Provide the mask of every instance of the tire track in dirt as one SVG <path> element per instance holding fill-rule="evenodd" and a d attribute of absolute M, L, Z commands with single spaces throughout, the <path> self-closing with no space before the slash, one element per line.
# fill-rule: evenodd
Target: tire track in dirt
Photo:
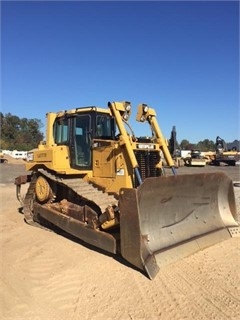
<path fill-rule="evenodd" d="M 62 238 L 56 234 L 52 234 L 52 238 L 57 237 L 57 238 L 53 245 L 46 244 L 42 244 L 41 254 L 30 263 L 29 277 L 33 285 L 33 292 L 34 296 L 39 297 L 44 301 L 44 308 L 46 307 L 50 309 L 49 319 L 56 319 L 61 320 L 69 319 L 69 313 L 73 309 L 72 304 L 79 292 L 79 282 L 76 273 L 72 268 L 75 259 L 74 257 L 76 250 L 74 243 L 69 243 L 66 239 Z M 63 250 L 66 254 L 62 254 Z M 46 230 L 41 232 L 47 232 Z"/>
<path fill-rule="evenodd" d="M 5 259 L 3 263 L 3 272 L 5 280 L 4 286 L 3 303 L 4 319 L 24 319 L 34 320 L 45 319 L 47 314 L 49 319 L 53 319 L 64 320 L 68 318 L 67 314 L 63 314 L 61 308 L 61 303 L 54 305 L 54 293 L 49 295 L 48 286 L 57 271 L 61 273 L 65 262 L 62 252 L 61 237 L 55 242 L 54 241 L 57 235 L 53 233 L 29 226 L 22 220 L 20 226 L 11 222 L 12 229 L 5 228 L 3 236 L 3 252 Z M 12 301 L 11 308 L 6 308 L 7 301 Z M 14 248 L 13 252 L 9 251 L 8 248 Z M 17 242 L 16 239 L 21 239 L 21 242 Z M 11 230 L 11 236 L 7 233 Z M 14 257 L 17 251 L 17 259 Z M 25 237 L 21 237 L 24 232 Z M 21 269 L 23 265 L 25 269 Z M 20 276 L 16 277 L 17 273 Z"/>
<path fill-rule="evenodd" d="M 46 312 L 48 313 L 50 319 L 56 318 L 56 313 L 54 309 L 49 306 L 48 294 L 45 290 L 46 285 L 53 269 L 57 262 L 54 258 L 45 253 L 45 243 L 39 239 L 40 240 L 35 240 L 33 246 L 27 245 L 28 250 L 24 250 L 27 244 L 23 242 L 23 246 L 18 250 L 23 252 L 14 264 L 13 261 L 14 257 L 11 258 L 4 268 L 4 272 L 8 274 L 9 281 L 5 283 L 5 299 L 15 299 L 14 308 L 5 312 L 6 319 L 24 319 L 35 320 L 43 319 Z M 24 265 L 24 270 L 22 270 L 18 278 L 13 283 L 10 279 L 14 279 L 19 272 L 19 266 L 21 266 Z M 57 313 L 57 319 L 66 319 L 65 317 L 61 318 L 61 315 Z M 24 286 L 21 285 L 24 281 Z M 10 254 L 8 254 L 9 258 Z"/>
<path fill-rule="evenodd" d="M 167 315 L 171 319 L 180 319 L 176 311 L 178 305 L 178 301 L 180 298 L 178 292 L 173 292 L 163 280 L 161 275 L 157 277 L 157 281 L 153 280 L 153 281 L 133 275 L 134 280 L 135 280 L 134 284 L 138 289 L 142 299 L 145 303 L 147 307 L 146 311 L 146 318 L 154 319 L 164 319 Z"/>
<path fill-rule="evenodd" d="M 228 264 L 228 256 L 231 257 L 236 253 L 236 247 L 239 239 L 235 238 L 199 252 L 191 256 L 161 269 L 156 278 L 149 286 L 149 283 L 137 278 L 136 284 L 139 288 L 142 299 L 148 301 L 149 309 L 151 309 L 150 318 L 157 319 L 205 319 L 240 319 L 240 309 L 239 290 L 240 288 L 239 273 L 237 269 L 237 264 L 233 267 Z"/>
<path fill-rule="evenodd" d="M 134 284 L 130 277 L 133 270 L 121 264 L 112 258 L 104 255 L 99 255 L 99 253 L 94 253 L 95 259 L 95 267 L 92 269 L 90 265 L 88 265 L 85 278 L 81 278 L 81 282 L 79 286 L 78 292 L 72 304 L 73 307 L 71 315 L 71 319 L 87 319 L 91 320 L 108 319 L 131 319 L 131 315 L 134 314 L 134 319 L 146 319 L 145 316 L 144 309 L 148 307 L 142 302 L 142 308 L 135 308 L 135 304 L 142 298 L 138 296 L 136 299 L 136 288 L 132 285 Z M 98 273 L 100 281 L 91 282 L 91 272 Z"/>
<path fill-rule="evenodd" d="M 197 287 L 193 284 L 187 281 L 180 275 L 176 273 L 168 273 L 166 279 L 166 280 L 170 286 L 175 286 L 177 290 L 179 290 L 183 295 L 187 297 L 185 301 L 183 301 L 182 310 L 189 315 L 188 319 L 228 319 L 225 317 L 223 318 L 221 313 L 217 310 L 213 309 L 211 304 L 209 302 L 203 295 L 200 288 Z"/>
<path fill-rule="evenodd" d="M 176 286 L 166 274 L 166 270 L 164 266 L 159 272 L 156 278 L 152 281 L 142 278 L 136 279 L 136 283 L 142 296 L 148 306 L 148 312 L 144 319 L 172 319 L 176 320 L 189 319 L 189 320 L 196 319 L 201 319 L 208 320 L 209 318 L 203 314 L 200 310 L 186 303 L 186 294 Z M 174 268 L 174 264 L 169 268 Z"/>
<path fill-rule="evenodd" d="M 187 280 L 196 284 L 201 288 L 205 296 L 209 296 L 212 297 L 213 304 L 224 314 L 229 318 L 234 315 L 234 316 L 238 315 L 240 319 L 240 300 L 236 289 L 235 291 L 235 295 L 233 295 L 234 290 L 239 283 L 238 270 L 233 268 L 233 266 L 226 265 L 227 257 L 225 261 L 220 261 L 214 257 L 214 248 L 210 248 L 208 252 L 212 252 L 213 253 L 212 257 L 213 263 L 208 258 L 208 271 L 206 274 L 198 272 L 193 268 L 192 263 L 189 267 L 187 260 L 181 261 L 180 266 L 183 270 L 187 269 L 191 271 L 187 274 L 187 279 L 185 273 L 180 275 L 185 281 Z M 225 289 L 225 285 L 224 278 L 228 277 L 229 275 L 231 279 L 236 279 L 232 286 L 231 291 Z M 213 267 L 209 269 L 209 264 L 213 264 Z M 221 279 L 221 275 L 225 275 L 223 279 Z M 229 287 L 229 280 L 228 282 L 228 289 Z M 234 239 L 231 240 L 234 241 Z"/>
<path fill-rule="evenodd" d="M 217 260 L 212 257 L 214 263 L 211 263 L 210 256 L 205 263 L 208 263 L 208 273 L 201 272 L 201 265 L 199 265 L 199 260 L 204 261 L 198 256 L 195 255 L 190 258 L 181 260 L 173 269 L 169 268 L 165 270 L 164 274 L 166 278 L 174 285 L 185 295 L 188 297 L 187 302 L 191 305 L 191 309 L 196 309 L 199 314 L 192 314 L 196 320 L 202 312 L 204 314 L 204 318 L 213 319 L 240 319 L 240 301 L 236 292 L 236 296 L 231 293 L 234 289 L 226 291 L 224 282 L 220 279 L 215 271 L 211 272 L 209 266 L 210 263 L 217 268 L 218 265 Z M 232 266 L 228 266 L 228 272 L 232 272 Z M 226 277 L 226 268 L 224 268 L 223 273 Z M 197 264 L 194 264 L 194 258 L 197 258 Z M 204 255 L 204 252 L 201 252 L 196 255 Z M 235 286 L 239 285 L 239 280 L 235 285 Z M 229 289 L 229 281 L 227 286 Z"/>

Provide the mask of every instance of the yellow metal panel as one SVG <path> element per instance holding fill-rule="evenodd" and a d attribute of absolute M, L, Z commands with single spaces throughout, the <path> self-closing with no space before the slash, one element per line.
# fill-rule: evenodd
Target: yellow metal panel
<path fill-rule="evenodd" d="M 95 143 L 97 145 L 93 150 L 93 176 L 96 177 L 115 177 L 115 169 L 114 165 L 115 161 L 114 148 L 114 142 L 99 141 Z"/>
<path fill-rule="evenodd" d="M 81 174 L 89 176 L 92 176 L 92 172 L 88 170 L 80 170 L 70 168 L 70 163 L 69 148 L 66 146 L 53 146 L 50 148 L 42 145 L 41 148 L 34 150 L 34 157 L 33 161 L 26 162 L 25 166 L 27 171 L 29 171 L 37 168 L 41 168 L 45 167 L 55 171 L 62 174 Z"/>
<path fill-rule="evenodd" d="M 44 150 L 36 150 L 34 153 L 34 162 L 45 163 L 43 162 L 48 162 L 52 161 L 53 157 L 52 154 L 53 156 L 53 150 L 51 149 L 46 149 Z"/>

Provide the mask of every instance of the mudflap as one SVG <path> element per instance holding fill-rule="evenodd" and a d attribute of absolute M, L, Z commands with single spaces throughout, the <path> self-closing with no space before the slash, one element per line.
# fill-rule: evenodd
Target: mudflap
<path fill-rule="evenodd" d="M 30 183 L 32 178 L 32 176 L 30 173 L 29 175 L 25 175 L 16 177 L 15 180 L 14 184 L 16 185 L 16 196 L 22 207 L 24 206 L 24 200 L 21 194 L 21 185 L 23 184 Z"/>
<path fill-rule="evenodd" d="M 126 260 L 147 274 L 151 280 L 155 277 L 161 267 L 233 236 L 239 236 L 240 232 L 239 226 L 236 220 L 237 214 L 232 180 L 223 173 L 218 173 L 196 174 L 169 176 L 165 176 L 146 179 L 141 186 L 136 189 L 121 188 L 119 202 L 120 216 L 121 254 Z"/>

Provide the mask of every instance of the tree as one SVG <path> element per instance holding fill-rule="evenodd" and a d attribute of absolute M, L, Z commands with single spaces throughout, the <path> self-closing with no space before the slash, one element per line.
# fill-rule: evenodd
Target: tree
<path fill-rule="evenodd" d="M 187 139 L 183 139 L 180 144 L 181 151 L 182 150 L 188 150 L 192 149 L 192 145 Z"/>
<path fill-rule="evenodd" d="M 215 151 L 215 144 L 212 140 L 206 139 L 202 141 L 200 141 L 198 142 L 197 147 L 199 150 L 204 152 L 205 151 Z"/>
<path fill-rule="evenodd" d="M 198 149 L 203 152 L 206 151 L 215 151 L 215 144 L 212 140 L 206 139 L 202 141 L 200 141 L 196 144 L 194 144 L 190 142 L 186 139 L 183 139 L 180 144 L 181 151 L 182 150 L 187 150 Z"/>
<path fill-rule="evenodd" d="M 1 143 L 1 149 L 18 150 L 23 150 L 28 151 L 32 149 L 37 147 L 40 141 L 43 140 L 43 134 L 40 130 L 43 126 L 39 119 L 32 119 L 22 118 L 22 119 L 17 116 L 8 113 L 4 115 L 0 113 L 1 137 L 0 141 Z"/>

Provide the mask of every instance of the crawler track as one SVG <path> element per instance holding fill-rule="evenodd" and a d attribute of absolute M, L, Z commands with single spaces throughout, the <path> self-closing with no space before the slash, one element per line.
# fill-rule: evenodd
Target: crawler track
<path fill-rule="evenodd" d="M 51 173 L 46 170 L 39 170 L 37 174 L 33 174 L 27 193 L 24 200 L 24 205 L 23 210 L 25 219 L 28 224 L 40 227 L 46 229 L 45 227 L 40 224 L 37 216 L 33 212 L 33 203 L 36 201 L 35 196 L 35 189 L 37 177 L 40 175 L 46 178 L 52 187 L 53 195 L 51 199 L 48 199 L 50 203 L 55 201 L 56 196 L 53 192 L 60 186 L 64 193 L 69 195 L 68 201 L 77 204 L 79 203 L 88 205 L 100 215 L 105 212 L 107 207 L 112 206 L 117 206 L 117 201 L 114 196 L 109 194 L 102 191 L 80 178 L 68 178 L 60 177 Z"/>

